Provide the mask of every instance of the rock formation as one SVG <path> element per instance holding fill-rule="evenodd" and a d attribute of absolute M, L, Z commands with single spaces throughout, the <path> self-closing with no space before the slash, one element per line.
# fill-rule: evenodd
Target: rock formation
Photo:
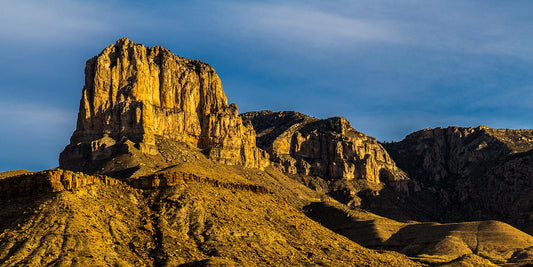
<path fill-rule="evenodd" d="M 436 202 L 433 211 L 435 218 L 444 221 L 457 221 L 491 219 L 503 220 L 529 232 L 533 234 L 533 209 L 531 198 L 533 187 L 531 180 L 533 169 L 531 162 L 533 162 L 533 130 L 522 130 L 494 129 L 483 126 L 466 128 L 456 127 L 426 129 L 410 134 L 401 142 L 386 144 L 385 146 L 399 167 L 406 171 L 411 178 L 419 182 L 424 192 L 430 194 L 429 198 Z"/>
<path fill-rule="evenodd" d="M 245 120 L 252 123 L 257 133 L 257 144 L 270 154 L 271 161 L 286 173 L 317 177 L 322 187 L 328 187 L 327 191 L 338 199 L 353 206 L 361 205 L 360 191 L 370 190 L 369 195 L 377 195 L 385 184 L 400 192 L 407 193 L 410 187 L 414 190 L 417 185 L 409 181 L 405 173 L 397 167 L 384 148 L 373 138 L 359 132 L 352 128 L 347 120 L 341 117 L 335 117 L 323 120 L 312 118 L 297 112 L 282 112 L 261 111 L 244 113 L 240 116 Z M 316 184 L 310 187 L 317 188 Z"/>
<path fill-rule="evenodd" d="M 145 155 L 157 156 L 162 148 L 158 146 L 158 140 L 170 140 L 190 145 L 203 150 L 211 159 L 231 165 L 262 168 L 269 164 L 266 154 L 255 147 L 255 133 L 251 125 L 242 123 L 235 104 L 228 104 L 220 79 L 212 67 L 202 62 L 178 57 L 165 48 L 158 46 L 149 48 L 124 38 L 106 48 L 97 56 L 87 61 L 85 72 L 85 84 L 83 88 L 76 129 L 71 138 L 71 142 L 60 155 L 59 163 L 62 168 L 96 173 L 107 162 L 118 155 L 138 152 Z"/>
<path fill-rule="evenodd" d="M 108 185 L 112 185 L 120 183 L 120 181 L 103 175 L 93 176 L 60 169 L 52 169 L 34 173 L 28 172 L 21 174 L 16 174 L 4 179 L 0 179 L 0 198 L 15 198 L 26 197 L 49 193 L 60 192 L 66 190 L 76 190 L 85 186 L 99 183 Z"/>
<path fill-rule="evenodd" d="M 178 57 L 161 47 L 148 48 L 121 38 L 88 62 L 76 128 L 70 143 L 60 155 L 61 169 L 32 172 L 21 170 L 0 173 L 0 266 L 7 266 L 298 266 L 460 266 L 533 265 L 533 237 L 505 223 L 494 221 L 456 222 L 474 219 L 502 219 L 533 233 L 532 187 L 533 130 L 496 130 L 485 127 L 436 129 L 417 132 L 398 143 L 386 144 L 392 156 L 376 140 L 353 129 L 345 118 L 337 117 L 321 120 L 295 112 L 254 111 L 239 116 L 236 104 L 228 104 L 219 78 L 208 64 Z M 412 221 L 419 216 L 454 221 L 446 224 Z M 395 160 L 417 181 L 412 180 L 396 165 Z M 400 221 L 380 216 L 373 211 L 396 218 Z"/>
<path fill-rule="evenodd" d="M 400 142 L 387 144 L 386 147 L 399 165 L 412 176 L 424 182 L 443 182 L 447 179 L 454 176 L 467 176 L 486 168 L 488 163 L 499 160 L 509 155 L 523 152 L 533 149 L 533 130 L 521 130 L 493 129 L 483 126 L 466 128 L 458 127 L 427 129 L 410 134 Z"/>
<path fill-rule="evenodd" d="M 347 120 L 341 117 L 335 117 L 323 120 L 317 119 L 295 112 L 283 112 L 261 111 L 242 114 L 243 120 L 251 122 L 258 133 L 258 145 L 269 153 L 273 162 L 277 163 L 286 172 L 317 176 L 327 179 L 343 179 L 347 180 L 362 179 L 375 183 L 383 181 L 399 181 L 407 178 L 403 172 L 395 166 L 385 149 L 375 139 L 353 129 Z"/>

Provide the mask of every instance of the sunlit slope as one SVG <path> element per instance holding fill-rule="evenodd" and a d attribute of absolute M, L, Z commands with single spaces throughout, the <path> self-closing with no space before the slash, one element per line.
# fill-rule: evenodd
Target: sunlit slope
<path fill-rule="evenodd" d="M 182 264 L 247 265 L 263 266 L 274 265 L 288 266 L 301 265 L 358 266 L 410 266 L 415 264 L 405 256 L 394 252 L 378 252 L 367 249 L 311 220 L 297 208 L 277 195 L 276 189 L 263 190 L 262 186 L 250 180 L 232 178 L 235 173 L 220 169 L 220 177 L 210 177 L 184 173 L 179 173 L 183 178 L 171 186 L 152 183 L 151 188 L 140 189 L 129 186 L 142 187 L 132 181 L 105 182 L 94 178 L 91 183 L 82 182 L 81 176 L 89 180 L 91 176 L 58 170 L 52 170 L 50 175 L 40 175 L 44 185 L 47 181 L 65 189 L 54 193 L 21 194 L 20 197 L 2 198 L 0 246 L 0 260 L 3 266 L 36 265 L 67 265 L 82 266 L 99 265 L 146 266 L 163 265 L 174 266 Z M 8 179 L 29 179 L 28 175 Z M 264 178 L 272 183 L 280 184 L 271 178 Z M 65 184 L 77 185 L 66 188 Z"/>

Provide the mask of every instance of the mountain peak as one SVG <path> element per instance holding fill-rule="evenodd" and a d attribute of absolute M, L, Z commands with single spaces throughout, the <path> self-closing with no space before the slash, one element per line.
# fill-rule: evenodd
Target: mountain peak
<path fill-rule="evenodd" d="M 115 44 L 115 45 L 119 46 L 117 45 L 126 45 L 130 43 L 134 43 L 126 37 L 121 37 L 123 38 L 118 39 Z"/>
<path fill-rule="evenodd" d="M 83 88 L 76 129 L 71 138 L 71 143 L 60 155 L 60 166 L 66 169 L 90 172 L 94 172 L 111 159 L 120 154 L 138 153 L 155 156 L 160 153 L 161 147 L 156 144 L 156 139 L 161 138 L 183 143 L 203 150 L 210 158 L 227 164 L 261 168 L 268 164 L 265 155 L 255 145 L 255 133 L 252 127 L 243 125 L 241 118 L 237 114 L 237 105 L 229 105 L 220 80 L 214 69 L 203 62 L 178 57 L 166 49 L 158 46 L 150 48 L 135 43 L 126 38 L 121 38 L 115 44 L 105 48 L 98 56 L 88 60 L 85 72 L 85 84 Z"/>

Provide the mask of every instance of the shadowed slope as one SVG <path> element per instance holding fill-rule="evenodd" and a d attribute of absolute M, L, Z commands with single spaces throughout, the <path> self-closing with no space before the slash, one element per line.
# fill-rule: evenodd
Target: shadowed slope
<path fill-rule="evenodd" d="M 364 246 L 398 251 L 424 263 L 439 264 L 479 263 L 483 265 L 488 264 L 533 264 L 533 237 L 507 224 L 496 221 L 487 221 L 444 224 L 411 222 L 402 223 L 361 210 L 348 210 L 333 202 L 315 202 L 305 208 L 308 216 L 313 219 L 336 232 L 343 235 Z"/>
<path fill-rule="evenodd" d="M 410 134 L 403 141 L 384 145 L 398 165 L 420 184 L 424 193 L 419 200 L 428 203 L 428 212 L 433 214 L 432 220 L 447 221 L 460 221 L 493 219 L 505 221 L 533 234 L 533 205 L 531 205 L 531 197 L 533 193 L 533 130 L 520 130 L 496 129 L 480 126 L 467 128 L 457 127 L 426 129 Z"/>

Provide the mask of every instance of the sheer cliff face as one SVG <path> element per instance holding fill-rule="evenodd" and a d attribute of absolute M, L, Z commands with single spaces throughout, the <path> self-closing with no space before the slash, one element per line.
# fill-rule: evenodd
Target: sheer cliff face
<path fill-rule="evenodd" d="M 359 132 L 352 128 L 347 120 L 341 117 L 335 117 L 324 120 L 315 119 L 296 112 L 281 112 L 262 111 L 242 114 L 245 121 L 251 121 L 258 134 L 258 145 L 269 153 L 273 162 L 277 163 L 285 172 L 317 176 L 327 179 L 342 179 L 346 180 L 361 179 L 374 183 L 400 181 L 408 178 L 393 162 L 384 148 L 373 138 Z"/>
<path fill-rule="evenodd" d="M 531 165 L 533 154 L 533 130 L 522 130 L 494 129 L 481 126 L 468 128 L 458 127 L 439 128 L 422 130 L 411 134 L 400 142 L 388 144 L 385 146 L 399 167 L 406 171 L 411 178 L 419 182 L 423 191 L 433 192 L 433 198 L 438 204 L 435 216 L 443 221 L 498 219 L 511 223 L 525 230 L 529 233 L 533 233 L 533 207 L 531 200 L 533 169 Z"/>
<path fill-rule="evenodd" d="M 454 127 L 427 129 L 410 134 L 400 142 L 387 144 L 386 147 L 400 167 L 409 173 L 412 177 L 427 183 L 435 183 L 444 182 L 452 177 L 462 177 L 478 173 L 490 167 L 489 163 L 503 159 L 509 155 L 523 152 L 533 149 L 533 130 L 522 130 L 494 129 L 483 126 L 475 128 Z"/>
<path fill-rule="evenodd" d="M 219 77 L 212 67 L 202 62 L 178 57 L 163 47 L 148 48 L 124 38 L 106 48 L 98 56 L 88 60 L 85 71 L 85 85 L 83 89 L 78 118 L 77 127 L 71 138 L 71 143 L 60 156 L 60 164 L 63 169 L 85 170 L 88 164 L 104 161 L 125 150 L 137 149 L 144 155 L 157 155 L 161 149 L 157 144 L 158 137 L 188 144 L 201 149 L 213 159 L 227 164 L 263 168 L 268 162 L 264 153 L 255 147 L 255 133 L 251 125 L 244 125 L 238 115 L 238 110 L 235 104 L 228 105 Z"/>

